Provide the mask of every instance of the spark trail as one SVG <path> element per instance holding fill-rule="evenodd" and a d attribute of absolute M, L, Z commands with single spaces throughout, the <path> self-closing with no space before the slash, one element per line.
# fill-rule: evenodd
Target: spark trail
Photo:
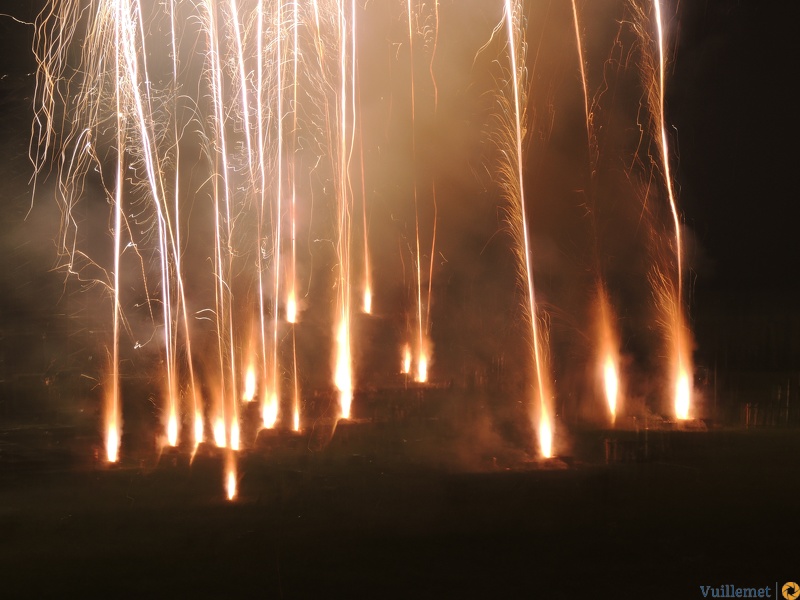
<path fill-rule="evenodd" d="M 655 266 L 651 277 L 657 306 L 661 312 L 660 320 L 670 346 L 669 355 L 673 392 L 673 408 L 676 419 L 687 420 L 691 415 L 692 374 L 691 345 L 691 335 L 687 326 L 684 306 L 682 237 L 681 226 L 670 163 L 670 149 L 666 126 L 665 103 L 666 73 L 665 33 L 660 0 L 652 0 L 652 10 L 654 14 L 655 43 L 650 33 L 651 24 L 645 6 L 632 2 L 632 8 L 635 18 L 634 26 L 642 47 L 642 77 L 646 92 L 646 99 L 651 118 L 652 136 L 657 143 L 663 178 L 674 228 L 674 241 L 672 245 L 676 272 L 674 278 L 667 277 L 667 267 Z M 651 50 L 655 44 L 656 52 Z"/>
<path fill-rule="evenodd" d="M 598 171 L 599 148 L 594 123 L 594 101 L 590 102 L 589 87 L 577 4 L 577 0 L 572 0 L 572 10 L 577 52 L 580 70 L 586 128 L 589 175 L 588 191 L 593 237 L 592 242 L 595 277 L 595 285 L 597 330 L 596 359 L 599 369 L 599 378 L 602 383 L 612 425 L 615 421 L 618 407 L 619 383 L 619 343 L 614 326 L 614 314 L 604 281 L 597 226 L 596 176 Z"/>
<path fill-rule="evenodd" d="M 508 41 L 507 45 L 510 64 L 509 76 L 513 94 L 511 100 L 503 95 L 500 99 L 504 119 L 510 119 L 510 123 L 498 132 L 498 145 L 507 161 L 501 165 L 500 170 L 504 194 L 508 203 L 507 214 L 516 244 L 520 280 L 525 290 L 527 315 L 531 328 L 531 339 L 538 406 L 536 412 L 540 454 L 546 459 L 553 455 L 552 443 L 553 439 L 552 404 L 550 390 L 545 378 L 545 340 L 541 331 L 534 284 L 533 263 L 524 180 L 523 140 L 526 130 L 526 89 L 527 82 L 525 64 L 524 18 L 521 2 L 506 0 L 504 8 L 504 18 Z M 502 27 L 502 23 L 495 30 L 495 34 Z"/>

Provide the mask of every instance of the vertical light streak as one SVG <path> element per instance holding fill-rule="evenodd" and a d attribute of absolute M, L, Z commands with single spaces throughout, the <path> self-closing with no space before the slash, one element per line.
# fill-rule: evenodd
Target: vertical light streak
<path fill-rule="evenodd" d="M 171 0 L 169 5 L 170 27 L 170 41 L 172 52 L 173 90 L 173 128 L 175 157 L 174 174 L 175 250 L 174 255 L 175 269 L 180 295 L 180 309 L 183 319 L 184 334 L 189 375 L 189 384 L 192 397 L 193 442 L 195 450 L 203 438 L 203 422 L 195 382 L 191 341 L 186 300 L 183 283 L 183 274 L 181 262 L 182 250 L 181 240 L 180 199 L 181 186 L 180 177 L 180 159 L 181 137 L 178 121 L 177 97 L 179 88 L 178 71 L 178 54 L 179 50 L 175 28 L 176 21 L 175 10 L 175 0 Z"/>
<path fill-rule="evenodd" d="M 276 10 L 276 70 L 277 86 L 276 95 L 277 141 L 276 151 L 277 155 L 277 168 L 276 172 L 277 184 L 274 218 L 274 250 L 273 254 L 274 270 L 273 344 L 271 391 L 268 400 L 265 404 L 262 416 L 263 425 L 268 428 L 274 427 L 279 415 L 280 392 L 279 373 L 279 308 L 281 288 L 282 235 L 283 167 L 284 110 L 283 105 L 284 84 L 283 61 L 283 48 L 282 41 L 284 33 L 283 12 L 283 0 L 278 0 Z"/>
<path fill-rule="evenodd" d="M 364 270 L 362 304 L 362 311 L 366 314 L 372 314 L 372 284 L 367 213 L 366 176 L 364 158 L 363 119 L 358 119 L 359 143 L 359 153 L 361 192 L 362 229 L 363 239 L 363 266 Z M 361 108 L 361 86 L 360 69 L 356 59 L 355 46 L 355 36 L 354 34 L 353 59 L 353 76 L 354 90 L 353 97 L 358 100 L 354 105 L 354 114 L 358 114 Z"/>
<path fill-rule="evenodd" d="M 230 0 L 231 20 L 234 32 L 234 36 L 237 53 L 237 59 L 241 91 L 240 89 L 243 120 L 243 130 L 247 152 L 248 162 L 248 167 L 252 169 L 252 158 L 253 156 L 251 138 L 250 111 L 248 96 L 247 81 L 244 58 L 244 52 L 241 35 L 237 5 L 235 0 Z"/>
<path fill-rule="evenodd" d="M 350 205 L 347 140 L 348 132 L 348 77 L 347 44 L 348 24 L 345 12 L 344 0 L 338 0 L 337 17 L 339 44 L 339 90 L 337 102 L 338 114 L 338 183 L 337 187 L 338 221 L 337 252 L 339 262 L 338 285 L 338 322 L 336 328 L 336 363 L 334 377 L 334 382 L 339 392 L 340 418 L 346 419 L 350 417 L 353 392 L 351 359 L 350 330 Z M 354 23 L 351 23 L 351 35 L 355 35 Z M 351 6 L 352 17 L 354 17 L 354 2 Z"/>
<path fill-rule="evenodd" d="M 294 363 L 293 377 L 293 430 L 297 432 L 300 431 L 300 394 L 297 363 L 296 338 L 296 333 L 294 329 L 292 330 L 293 337 L 292 341 L 293 345 L 293 365 Z"/>
<path fill-rule="evenodd" d="M 262 248 L 264 242 L 264 232 L 267 196 L 267 183 L 266 160 L 264 150 L 266 143 L 264 106 L 263 95 L 265 83 L 264 78 L 264 4 L 263 0 L 259 0 L 257 6 L 257 33 L 256 38 L 257 72 L 256 100 L 257 120 L 258 153 L 260 180 L 257 226 L 257 262 L 260 338 L 261 349 L 262 409 L 262 425 L 266 426 L 269 397 L 270 391 L 267 387 L 268 377 L 268 368 L 267 364 L 268 350 L 267 343 L 264 268 L 264 258 Z"/>
<path fill-rule="evenodd" d="M 148 91 L 150 86 L 146 69 L 146 53 L 142 21 L 143 17 L 140 3 L 136 0 L 134 7 L 126 0 L 124 0 L 122 13 L 123 35 L 121 42 L 125 59 L 126 76 L 129 80 L 143 156 L 143 160 L 153 205 L 156 211 L 160 270 L 161 276 L 163 325 L 165 338 L 168 406 L 168 433 L 176 432 L 168 441 L 172 445 L 176 441 L 177 423 L 176 389 L 174 377 L 174 344 L 169 256 L 167 236 L 171 230 L 163 207 L 160 181 L 161 171 L 151 129 L 153 125 L 152 110 L 149 95 L 142 96 L 140 89 L 140 74 L 137 57 L 136 30 L 132 11 L 139 16 L 139 33 L 142 37 L 141 48 L 142 59 L 144 66 L 144 86 Z"/>
<path fill-rule="evenodd" d="M 511 0 L 505 0 L 505 17 L 509 42 L 509 52 L 513 89 L 515 160 L 514 172 L 517 180 L 510 183 L 515 186 L 514 194 L 515 208 L 518 213 L 519 227 L 521 231 L 525 281 L 532 336 L 533 354 L 539 405 L 539 438 L 540 452 L 544 458 L 552 457 L 552 425 L 549 405 L 550 399 L 544 379 L 543 370 L 542 342 L 538 324 L 538 316 L 535 293 L 531 251 L 523 174 L 524 169 L 522 141 L 523 121 L 522 111 L 524 104 L 521 98 L 520 81 L 520 70 L 517 63 L 517 53 L 518 41 L 515 35 L 518 29 L 521 35 L 522 27 L 519 21 L 521 17 L 521 3 L 515 2 L 516 9 L 512 9 Z"/>
<path fill-rule="evenodd" d="M 124 118 L 122 111 L 119 86 L 120 76 L 120 33 L 121 21 L 119 13 L 119 6 L 117 6 L 115 22 L 115 80 L 117 84 L 115 91 L 117 134 L 116 146 L 117 154 L 114 217 L 114 269 L 113 346 L 111 384 L 112 384 L 111 397 L 107 400 L 106 415 L 107 430 L 106 439 L 106 450 L 107 460 L 112 463 L 118 461 L 120 430 L 120 392 L 119 355 L 120 333 L 120 253 L 121 249 L 124 158 L 125 151 Z"/>
<path fill-rule="evenodd" d="M 293 5 L 293 71 L 292 84 L 293 94 L 292 111 L 293 119 L 292 138 L 291 167 L 292 188 L 290 217 L 291 235 L 291 267 L 289 277 L 289 291 L 286 310 L 287 314 L 286 321 L 292 324 L 297 322 L 296 272 L 297 265 L 296 256 L 296 203 L 297 143 L 298 113 L 298 66 L 300 49 L 299 48 L 299 8 L 298 1 L 294 0 Z"/>
<path fill-rule="evenodd" d="M 619 343 L 612 324 L 612 311 L 607 291 L 603 283 L 598 245 L 599 241 L 596 229 L 596 201 L 594 193 L 594 180 L 597 169 L 597 140 L 593 122 L 594 116 L 590 106 L 588 81 L 586 73 L 582 39 L 576 0 L 572 0 L 573 19 L 583 96 L 588 151 L 590 200 L 592 208 L 591 220 L 593 232 L 593 246 L 596 277 L 596 290 L 598 306 L 597 315 L 599 322 L 597 329 L 599 340 L 597 347 L 598 355 L 597 359 L 600 365 L 599 376 L 602 382 L 612 426 L 616 419 L 620 380 L 619 359 Z"/>
<path fill-rule="evenodd" d="M 225 479 L 225 489 L 227 500 L 232 501 L 236 498 L 238 492 L 237 487 L 237 479 L 236 460 L 232 451 L 228 451 L 226 456 Z"/>
<path fill-rule="evenodd" d="M 220 415 L 224 423 L 233 423 L 238 421 L 237 406 L 237 381 L 233 320 L 230 285 L 226 277 L 231 270 L 232 253 L 231 228 L 231 185 L 229 179 L 228 152 L 225 127 L 226 123 L 221 61 L 216 23 L 217 18 L 215 4 L 210 0 L 205 0 L 206 22 L 208 41 L 210 92 L 213 107 L 215 132 L 214 173 L 221 174 L 224 203 L 224 214 L 220 205 L 219 182 L 215 176 L 213 181 L 215 224 L 215 266 L 217 271 L 216 302 L 216 310 L 220 372 Z M 221 161 L 221 170 L 215 166 Z M 223 233 L 226 249 L 223 251 Z M 223 261 L 227 255 L 228 265 Z"/>
<path fill-rule="evenodd" d="M 656 17 L 659 61 L 658 66 L 658 123 L 660 135 L 660 146 L 665 181 L 675 232 L 675 251 L 677 266 L 677 273 L 675 307 L 676 318 L 673 324 L 673 333 L 675 370 L 675 414 L 678 419 L 685 420 L 689 418 L 691 399 L 691 387 L 689 373 L 691 369 L 687 337 L 684 331 L 683 292 L 683 263 L 681 225 L 672 180 L 664 103 L 666 62 L 664 48 L 664 35 L 660 0 L 653 0 Z"/>
<path fill-rule="evenodd" d="M 425 351 L 425 341 L 423 331 L 423 314 L 420 236 L 418 198 L 418 190 L 416 172 L 416 134 L 415 130 L 416 124 L 416 105 L 414 57 L 412 0 L 406 0 L 409 47 L 410 69 L 411 120 L 413 187 L 415 226 L 415 260 L 417 315 L 417 370 L 414 378 L 420 382 L 425 382 L 427 378 L 427 359 Z"/>
<path fill-rule="evenodd" d="M 432 303 L 434 264 L 436 252 L 436 240 L 438 224 L 438 208 L 435 179 L 432 183 L 432 198 L 433 214 L 430 259 L 428 278 L 427 306 L 425 324 L 425 330 L 426 340 L 430 340 L 431 333 L 430 328 L 430 319 Z M 438 88 L 434 71 L 434 67 L 439 31 L 439 9 L 438 0 L 434 0 L 434 38 L 429 67 L 429 71 L 434 93 L 434 104 L 433 109 L 435 114 L 438 108 Z M 426 344 L 423 355 L 424 365 L 424 377 L 419 378 L 423 381 L 427 381 L 428 365 L 431 350 L 430 344 Z"/>

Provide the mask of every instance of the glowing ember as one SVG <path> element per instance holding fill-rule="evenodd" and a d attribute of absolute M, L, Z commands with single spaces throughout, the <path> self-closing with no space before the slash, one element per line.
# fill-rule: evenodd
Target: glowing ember
<path fill-rule="evenodd" d="M 215 420 L 213 431 L 214 435 L 214 441 L 217 447 L 224 448 L 227 444 L 225 430 L 225 426 L 224 421 L 220 418 Z"/>
<path fill-rule="evenodd" d="M 608 355 L 606 358 L 603 369 L 603 373 L 606 397 L 612 420 L 612 424 L 616 418 L 617 400 L 619 385 L 618 373 L 617 366 L 612 356 Z"/>
<path fill-rule="evenodd" d="M 106 450 L 108 462 L 114 463 L 118 461 L 119 443 L 119 438 L 117 426 L 115 424 L 111 424 L 108 429 L 106 441 Z"/>
<path fill-rule="evenodd" d="M 245 377 L 245 381 L 244 390 L 242 398 L 245 402 L 250 402 L 254 400 L 256 389 L 256 375 L 254 366 L 250 365 L 247 370 Z"/>

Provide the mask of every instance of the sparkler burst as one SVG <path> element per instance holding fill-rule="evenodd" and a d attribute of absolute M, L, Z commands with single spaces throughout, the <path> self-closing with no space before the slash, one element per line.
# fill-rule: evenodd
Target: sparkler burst
<path fill-rule="evenodd" d="M 194 449 L 206 441 L 225 449 L 227 497 L 236 495 L 236 451 L 253 443 L 245 420 L 256 414 L 257 428 L 301 430 L 312 422 L 303 395 L 315 385 L 336 394 L 336 419 L 352 419 L 357 410 L 362 360 L 371 350 L 360 325 L 390 321 L 397 332 L 391 343 L 391 375 L 404 374 L 403 385 L 424 388 L 436 384 L 444 352 L 454 346 L 437 338 L 439 322 L 452 318 L 444 299 L 454 278 L 449 255 L 473 251 L 450 222 L 465 207 L 453 200 L 476 178 L 442 166 L 460 142 L 446 143 L 444 101 L 457 105 L 461 82 L 439 64 L 447 47 L 441 2 L 398 0 L 388 12 L 395 38 L 384 54 L 397 71 L 383 87 L 369 80 L 381 69 L 367 18 L 376 7 L 353 0 L 235 0 L 215 1 L 68 0 L 52 3 L 36 21 L 37 89 L 32 149 L 38 179 L 53 173 L 61 216 L 60 265 L 69 278 L 105 289 L 108 331 L 103 331 L 108 366 L 102 375 L 106 459 L 117 462 L 122 449 L 123 378 L 140 369 L 156 380 L 159 435 L 170 446 Z M 490 47 L 502 46 L 489 73 L 468 73 L 466 90 L 494 77 L 488 136 L 463 153 L 491 175 L 486 189 L 505 215 L 524 320 L 526 404 L 542 458 L 558 452 L 561 411 L 554 371 L 560 358 L 551 348 L 551 312 L 540 296 L 540 265 L 534 238 L 535 218 L 548 199 L 531 166 L 533 152 L 549 153 L 549 130 L 562 109 L 549 99 L 554 83 L 541 81 L 540 52 L 528 52 L 529 23 L 522 0 L 500 0 L 484 10 L 492 22 L 467 54 L 477 58 Z M 658 170 L 675 237 L 655 258 L 650 282 L 668 342 L 675 414 L 681 420 L 693 415 L 691 341 L 684 304 L 682 240 L 665 114 L 667 35 L 659 1 L 626 3 L 642 60 L 640 81 L 651 126 L 643 135 L 655 150 L 648 177 Z M 597 294 L 595 359 L 611 423 L 627 405 L 628 381 L 620 371 L 622 343 L 600 234 L 593 228 L 591 271 Z M 575 0 L 563 13 L 576 41 L 574 70 L 581 83 L 584 135 L 587 211 L 594 220 L 601 197 L 602 143 L 596 123 L 602 100 L 601 85 L 590 86 L 590 57 L 585 54 L 586 7 Z M 477 252 L 457 259 L 470 265 L 478 261 Z M 406 273 L 396 273 L 397 247 Z M 386 183 L 393 170 L 407 181 Z M 107 228 L 96 231 L 95 211 Z M 104 206 L 94 200 L 96 189 L 104 196 Z M 663 230 L 653 218 L 654 238 Z M 549 114 L 534 108 L 550 102 Z"/>

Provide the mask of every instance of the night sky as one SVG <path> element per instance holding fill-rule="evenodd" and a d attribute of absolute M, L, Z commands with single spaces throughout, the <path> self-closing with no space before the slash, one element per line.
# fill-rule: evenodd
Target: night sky
<path fill-rule="evenodd" d="M 706 365 L 718 360 L 721 354 L 754 358 L 765 368 L 792 369 L 797 348 L 794 339 L 799 319 L 793 296 L 797 293 L 798 251 L 793 205 L 796 192 L 794 160 L 795 108 L 792 101 L 791 20 L 756 2 L 725 0 L 685 2 L 669 10 L 678 14 L 670 21 L 675 29 L 672 67 L 667 84 L 667 120 L 676 141 L 674 168 L 679 204 L 687 230 L 690 277 L 690 312 L 696 332 L 698 360 Z M 53 239 L 57 232 L 58 210 L 41 197 L 28 217 L 31 167 L 27 157 L 34 64 L 29 50 L 32 28 L 5 17 L 0 18 L 0 108 L 3 112 L 0 146 L 4 158 L 0 171 L 3 182 L 2 251 L 2 338 L 5 376 L 16 368 L 20 344 L 38 343 L 41 328 L 59 324 L 69 330 L 69 319 L 63 319 L 63 275 L 49 272 L 55 261 Z M 3 12 L 30 21 L 38 3 L 13 1 L 3 3 Z M 777 328 L 782 334 L 765 341 L 758 332 Z M 735 327 L 743 322 L 753 339 L 737 336 Z M 473 244 L 489 244 L 479 231 Z M 739 352 L 738 343 L 751 350 Z"/>

